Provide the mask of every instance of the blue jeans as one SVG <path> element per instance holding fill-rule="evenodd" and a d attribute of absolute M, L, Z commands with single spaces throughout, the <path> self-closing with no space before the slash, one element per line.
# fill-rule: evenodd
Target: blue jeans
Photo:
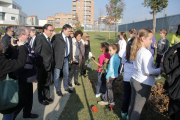
<path fill-rule="evenodd" d="M 64 88 L 66 91 L 69 87 L 69 83 L 68 85 L 69 81 L 69 62 L 68 58 L 64 58 L 63 69 L 59 69 L 55 67 L 54 70 L 54 83 L 56 90 L 56 91 L 60 91 L 59 77 L 60 75 L 61 70 L 63 70 L 63 82 Z"/>
<path fill-rule="evenodd" d="M 131 87 L 130 82 L 123 81 L 124 87 L 124 96 L 123 97 L 121 111 L 124 113 L 128 113 L 128 109 L 130 104 L 131 98 Z"/>
<path fill-rule="evenodd" d="M 102 94 L 105 94 L 106 90 L 106 74 L 101 74 L 100 72 L 96 73 L 98 74 L 98 80 L 96 88 L 96 94 L 99 94 L 100 89 L 101 85 L 102 82 Z"/>
<path fill-rule="evenodd" d="M 14 112 L 13 112 L 9 114 L 3 114 L 3 116 L 2 120 L 13 120 L 14 118 Z"/>

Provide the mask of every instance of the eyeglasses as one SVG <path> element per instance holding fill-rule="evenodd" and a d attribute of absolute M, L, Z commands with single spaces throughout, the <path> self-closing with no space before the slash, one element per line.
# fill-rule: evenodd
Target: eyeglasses
<path fill-rule="evenodd" d="M 48 31 L 53 32 L 55 30 L 50 30 Z M 47 30 L 48 30 L 48 29 L 47 28 Z"/>
<path fill-rule="evenodd" d="M 89 36 L 86 36 L 86 38 L 89 38 Z"/>
<path fill-rule="evenodd" d="M 15 31 L 10 31 L 13 32 Z"/>

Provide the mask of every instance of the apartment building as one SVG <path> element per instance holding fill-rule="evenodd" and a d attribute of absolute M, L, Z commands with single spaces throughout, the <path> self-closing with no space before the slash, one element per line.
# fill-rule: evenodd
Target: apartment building
<path fill-rule="evenodd" d="M 30 15 L 32 16 L 28 16 L 27 19 L 27 25 L 39 25 L 39 21 L 36 15 Z"/>
<path fill-rule="evenodd" d="M 72 19 L 75 18 L 76 13 L 78 16 L 78 18 L 80 22 L 82 25 L 87 24 L 94 24 L 94 1 L 92 0 L 72 0 Z"/>
<path fill-rule="evenodd" d="M 54 26 L 52 27 L 59 28 L 63 27 L 63 25 L 68 24 L 72 25 L 72 14 L 57 13 L 56 12 L 55 16 L 51 16 L 47 17 L 47 22 L 48 24 L 52 24 Z"/>
<path fill-rule="evenodd" d="M 22 13 L 22 7 L 13 1 L 11 0 L 0 0 L 0 25 L 8 25 L 15 26 L 22 25 L 26 25 L 27 13 L 26 15 L 23 11 Z"/>

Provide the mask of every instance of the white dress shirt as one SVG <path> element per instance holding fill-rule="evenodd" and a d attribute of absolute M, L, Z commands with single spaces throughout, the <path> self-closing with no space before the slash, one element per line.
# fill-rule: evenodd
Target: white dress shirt
<path fill-rule="evenodd" d="M 30 43 L 31 49 L 33 46 L 34 41 L 36 37 L 37 36 L 35 36 L 31 39 Z"/>
<path fill-rule="evenodd" d="M 68 37 L 66 37 L 63 33 L 62 34 L 62 35 L 64 39 L 64 40 L 66 44 L 66 38 L 67 38 L 68 50 L 68 54 L 67 57 L 70 53 L 70 45 Z M 65 58 L 66 56 L 66 49 L 65 51 Z"/>
<path fill-rule="evenodd" d="M 118 54 L 120 55 L 118 56 L 122 58 L 123 55 L 126 50 L 126 42 L 123 38 L 122 40 L 119 40 L 120 50 L 119 48 L 119 53 Z"/>

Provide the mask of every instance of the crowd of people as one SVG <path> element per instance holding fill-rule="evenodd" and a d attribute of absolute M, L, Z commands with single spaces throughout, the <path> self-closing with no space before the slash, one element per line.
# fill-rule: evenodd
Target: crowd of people
<path fill-rule="evenodd" d="M 43 33 L 38 35 L 35 28 L 31 26 L 30 30 L 25 27 L 19 27 L 16 32 L 16 38 L 14 38 L 14 30 L 12 26 L 7 26 L 5 35 L 1 38 L 0 47 L 0 72 L 1 70 L 0 81 L 4 81 L 8 73 L 11 79 L 18 80 L 19 90 L 18 91 L 19 99 L 18 106 L 0 111 L 3 115 L 3 120 L 14 120 L 21 110 L 23 109 L 23 118 L 38 118 L 38 114 L 31 113 L 33 102 L 33 82 L 37 82 L 38 98 L 39 104 L 48 105 L 54 101 L 50 96 L 50 86 L 53 82 L 56 89 L 56 94 L 59 96 L 63 96 L 61 89 L 59 78 L 62 77 L 63 81 L 64 90 L 70 93 L 73 93 L 72 85 L 73 86 L 72 79 L 74 76 L 74 84 L 78 86 L 82 85 L 78 81 L 78 76 L 79 72 L 82 76 L 86 77 L 86 68 L 85 61 L 90 59 L 89 55 L 91 52 L 89 34 L 78 30 L 73 33 L 71 25 L 66 24 L 64 25 L 61 32 L 57 34 L 55 33 L 51 24 L 45 24 L 43 27 Z M 98 66 L 97 75 L 96 98 L 102 96 L 102 101 L 97 102 L 100 105 L 115 105 L 112 86 L 114 82 L 119 76 L 123 76 L 124 94 L 122 102 L 121 115 L 123 119 L 132 120 L 139 120 L 141 112 L 151 92 L 151 88 L 155 83 L 155 78 L 159 79 L 164 71 L 163 59 L 165 59 L 165 55 L 167 51 L 180 42 L 180 24 L 176 33 L 174 34 L 171 43 L 166 39 L 167 31 L 165 28 L 160 31 L 160 39 L 157 44 L 151 28 L 144 28 L 139 30 L 133 29 L 129 30 L 129 34 L 130 38 L 128 39 L 125 32 L 120 32 L 118 39 L 118 43 L 109 44 L 106 42 L 100 43 L 100 50 L 103 54 L 99 56 L 98 63 L 95 59 L 95 56 L 92 57 L 94 63 Z M 171 117 L 174 120 L 178 120 L 180 111 L 178 108 Z M 102 72 L 103 65 L 107 65 L 107 72 Z M 155 48 L 157 51 L 156 63 L 154 67 Z M 102 85 L 102 93 L 100 93 L 101 83 Z M 178 50 L 174 53 L 179 53 Z"/>

